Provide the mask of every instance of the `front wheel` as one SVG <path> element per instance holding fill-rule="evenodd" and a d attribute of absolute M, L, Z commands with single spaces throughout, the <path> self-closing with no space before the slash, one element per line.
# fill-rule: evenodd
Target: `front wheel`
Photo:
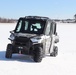
<path fill-rule="evenodd" d="M 8 44 L 7 47 L 5 57 L 8 58 L 12 58 L 12 44 Z"/>
<path fill-rule="evenodd" d="M 41 62 L 42 60 L 43 55 L 43 51 L 41 47 L 36 47 L 34 51 L 34 58 L 33 58 L 35 62 Z"/>

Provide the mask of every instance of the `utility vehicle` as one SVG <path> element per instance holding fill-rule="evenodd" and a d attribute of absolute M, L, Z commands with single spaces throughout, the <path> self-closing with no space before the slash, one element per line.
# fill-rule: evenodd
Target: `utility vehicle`
<path fill-rule="evenodd" d="M 58 52 L 58 48 L 55 44 L 59 42 L 59 36 L 57 34 L 56 29 L 57 27 L 55 22 L 49 18 L 48 17 L 34 16 L 26 16 L 24 17 L 20 17 L 17 23 L 16 28 L 12 31 L 10 31 L 11 35 L 10 34 L 9 40 L 11 40 L 11 44 L 10 42 L 7 46 L 5 57 L 8 58 L 12 58 L 12 54 L 16 53 L 21 54 L 30 55 L 35 62 L 41 62 L 43 57 L 44 57 L 48 54 L 51 56 L 55 56 L 53 57 L 57 56 Z"/>

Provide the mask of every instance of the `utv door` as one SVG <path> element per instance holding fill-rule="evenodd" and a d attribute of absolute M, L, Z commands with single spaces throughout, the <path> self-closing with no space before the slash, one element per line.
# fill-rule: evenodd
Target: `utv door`
<path fill-rule="evenodd" d="M 53 51 L 54 44 L 56 32 L 56 23 L 52 22 L 53 23 L 49 22 L 47 25 L 45 33 L 46 34 L 45 39 L 46 37 L 46 53 L 52 53 Z"/>
<path fill-rule="evenodd" d="M 45 50 L 46 54 L 49 53 L 50 43 L 51 45 L 51 24 L 52 23 L 48 22 L 45 32 L 45 39 L 46 49 Z"/>
<path fill-rule="evenodd" d="M 52 22 L 51 24 L 50 31 L 51 40 L 49 50 L 50 53 L 52 53 L 54 49 L 56 36 L 56 23 Z"/>

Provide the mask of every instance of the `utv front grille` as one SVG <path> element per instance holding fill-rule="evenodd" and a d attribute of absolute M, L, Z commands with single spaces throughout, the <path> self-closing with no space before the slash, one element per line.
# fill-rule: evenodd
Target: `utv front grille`
<path fill-rule="evenodd" d="M 31 40 L 29 39 L 31 38 L 23 37 L 16 37 L 15 41 L 15 45 L 20 46 L 25 46 L 30 47 L 32 44 Z"/>
<path fill-rule="evenodd" d="M 30 41 L 30 39 L 26 37 L 16 37 L 15 40 L 17 42 L 25 43 L 29 41 Z"/>
<path fill-rule="evenodd" d="M 16 42 L 15 41 L 15 45 L 22 46 L 26 46 L 26 43 Z"/>

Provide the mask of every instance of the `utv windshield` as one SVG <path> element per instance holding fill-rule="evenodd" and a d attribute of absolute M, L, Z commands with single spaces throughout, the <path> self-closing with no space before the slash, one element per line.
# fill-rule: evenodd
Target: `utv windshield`
<path fill-rule="evenodd" d="M 18 33 L 25 33 L 38 34 L 43 34 L 44 29 L 45 25 L 45 21 L 41 20 L 33 19 L 19 19 L 19 20 L 16 27 L 15 32 Z"/>

